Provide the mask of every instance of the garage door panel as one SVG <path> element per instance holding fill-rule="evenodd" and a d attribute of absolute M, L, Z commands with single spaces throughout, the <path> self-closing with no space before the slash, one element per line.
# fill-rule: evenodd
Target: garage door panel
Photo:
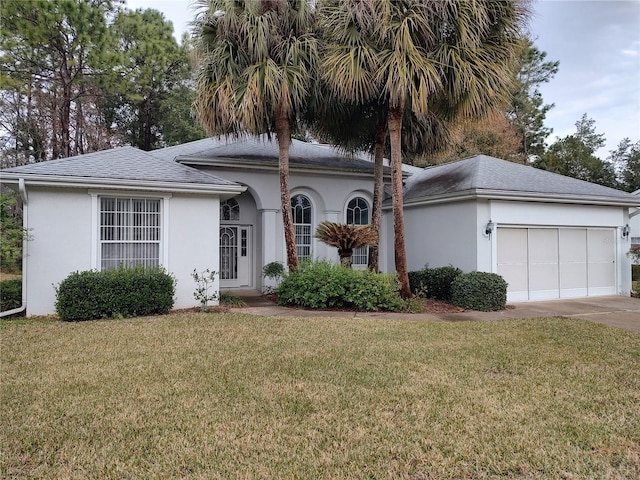
<path fill-rule="evenodd" d="M 498 232 L 499 236 L 498 241 L 498 264 L 509 264 L 526 265 L 528 260 L 527 245 L 527 233 L 526 229 L 501 228 Z"/>
<path fill-rule="evenodd" d="M 566 263 L 560 265 L 560 288 L 562 289 L 587 288 L 587 266 L 586 262 L 579 263 Z"/>
<path fill-rule="evenodd" d="M 607 229 L 590 229 L 587 233 L 587 261 L 588 295 L 600 295 L 615 294 L 615 283 L 616 279 L 615 262 L 615 234 L 613 230 Z"/>
<path fill-rule="evenodd" d="M 611 264 L 605 263 L 591 263 L 590 261 L 588 269 L 588 287 L 591 294 L 591 289 L 596 288 L 611 287 L 615 287 L 615 272 L 613 269 Z"/>
<path fill-rule="evenodd" d="M 581 229 L 559 229 L 559 257 L 562 264 L 573 263 L 577 263 L 586 264 L 587 240 L 587 230 L 583 228 Z"/>
<path fill-rule="evenodd" d="M 550 294 L 552 299 L 553 298 L 558 296 L 557 292 L 559 287 L 558 268 L 558 263 L 554 264 L 531 264 L 529 268 L 529 287 L 532 292 L 537 291 L 556 292 L 555 294 Z"/>
<path fill-rule="evenodd" d="M 530 264 L 536 264 L 540 263 L 544 264 L 548 264 L 552 263 L 557 265 L 558 259 L 558 233 L 557 229 L 529 229 L 528 244 L 529 242 L 529 260 Z"/>
<path fill-rule="evenodd" d="M 587 296 L 587 230 L 583 228 L 581 229 L 568 229 L 559 229 L 559 254 L 560 276 L 560 298 L 567 298 Z"/>
<path fill-rule="evenodd" d="M 588 257 L 589 263 L 595 263 L 606 262 L 613 263 L 615 259 L 615 250 L 612 248 L 615 243 L 615 239 L 614 232 L 609 229 L 590 229 L 587 233 L 587 241 Z"/>
<path fill-rule="evenodd" d="M 609 228 L 524 228 L 498 228 L 497 234 L 498 272 L 508 283 L 507 297 L 509 301 L 520 301 L 616 294 L 615 231 Z"/>
<path fill-rule="evenodd" d="M 527 269 L 526 265 L 503 265 L 498 267 L 498 274 L 501 275 L 508 284 L 508 291 L 513 292 L 517 291 L 526 292 L 528 288 Z"/>
<path fill-rule="evenodd" d="M 498 232 L 497 271 L 504 278 L 508 285 L 507 290 L 509 301 L 524 301 L 528 300 L 528 272 L 527 233 L 526 229 L 500 228 Z"/>

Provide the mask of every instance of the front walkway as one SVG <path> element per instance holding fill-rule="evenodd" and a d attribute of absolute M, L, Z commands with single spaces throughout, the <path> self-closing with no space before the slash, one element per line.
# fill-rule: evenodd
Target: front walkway
<path fill-rule="evenodd" d="M 278 306 L 255 290 L 238 290 L 231 292 L 245 301 L 246 307 L 233 309 L 238 312 L 266 316 L 297 317 L 340 317 L 393 319 L 431 321 L 483 321 L 503 319 L 561 316 L 580 318 L 640 333 L 640 299 L 620 296 L 596 297 L 510 304 L 506 310 L 495 312 L 487 312 L 469 311 L 457 313 L 437 314 L 416 314 L 381 312 L 361 312 L 310 310 Z"/>

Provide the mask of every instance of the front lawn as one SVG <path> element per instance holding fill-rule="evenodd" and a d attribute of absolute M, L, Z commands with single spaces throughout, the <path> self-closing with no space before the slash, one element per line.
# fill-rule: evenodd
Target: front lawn
<path fill-rule="evenodd" d="M 207 478 L 316 478 L 463 479 L 640 478 L 640 335 L 584 321 L 559 318 L 486 322 L 438 323 L 357 319 L 268 318 L 235 314 L 185 313 L 149 318 L 71 323 L 19 319 L 1 322 L 0 471 L 4 478 Z"/>

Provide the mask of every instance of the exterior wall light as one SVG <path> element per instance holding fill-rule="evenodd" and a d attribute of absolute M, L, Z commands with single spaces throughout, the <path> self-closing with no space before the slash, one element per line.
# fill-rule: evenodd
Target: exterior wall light
<path fill-rule="evenodd" d="M 485 235 L 489 236 L 489 238 L 494 230 L 495 226 L 495 225 L 490 219 L 485 228 Z"/>
<path fill-rule="evenodd" d="M 630 233 L 630 228 L 629 224 L 626 224 L 626 225 L 622 227 L 622 233 L 621 231 L 622 237 L 623 238 L 627 240 L 628 240 Z"/>

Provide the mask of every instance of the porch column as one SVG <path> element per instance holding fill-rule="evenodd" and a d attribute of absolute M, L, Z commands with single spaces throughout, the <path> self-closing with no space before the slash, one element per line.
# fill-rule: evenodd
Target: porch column
<path fill-rule="evenodd" d="M 337 248 L 329 246 L 319 241 L 315 241 L 317 242 L 318 250 L 322 249 L 322 251 L 318 251 L 318 255 L 315 256 L 318 258 L 325 258 L 335 263 L 339 263 L 340 261 L 338 254 Z M 324 213 L 325 217 L 325 221 L 336 223 L 345 223 L 345 221 L 341 211 L 331 210 L 325 210 Z"/>
<path fill-rule="evenodd" d="M 259 270 L 257 275 L 260 284 L 264 287 L 266 286 L 275 287 L 276 285 L 274 281 L 262 276 L 262 269 L 264 265 L 276 261 L 283 261 L 278 255 L 278 244 L 277 240 L 278 236 L 277 229 L 277 217 L 278 209 L 263 209 L 259 211 L 261 218 L 261 238 L 260 238 L 262 254 L 262 264 L 258 266 Z"/>
<path fill-rule="evenodd" d="M 339 223 L 344 223 L 344 219 L 339 216 L 343 212 L 332 210 L 325 210 L 324 215 L 325 213 L 325 220 L 330 222 Z"/>

